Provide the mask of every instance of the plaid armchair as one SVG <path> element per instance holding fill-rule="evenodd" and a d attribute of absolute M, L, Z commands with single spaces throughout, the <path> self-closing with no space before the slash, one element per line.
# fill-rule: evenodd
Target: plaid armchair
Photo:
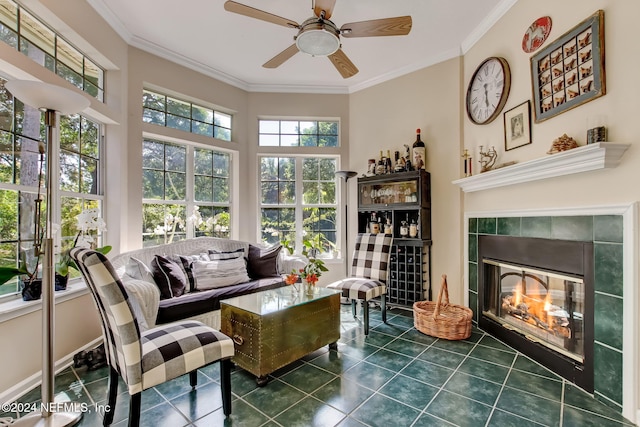
<path fill-rule="evenodd" d="M 129 426 L 138 426 L 140 417 L 141 392 L 147 389 L 185 374 L 189 373 L 191 387 L 196 386 L 198 368 L 220 361 L 223 413 L 228 416 L 231 412 L 231 358 L 234 354 L 233 340 L 223 334 L 197 321 L 180 321 L 145 330 L 141 326 L 135 316 L 132 306 L 135 302 L 129 299 L 124 287 L 107 258 L 98 252 L 82 248 L 73 248 L 70 254 L 78 266 L 93 296 L 101 318 L 107 359 L 110 370 L 108 393 L 109 411 L 104 415 L 103 426 L 112 424 L 117 393 L 118 376 L 122 377 L 130 393 Z"/>
<path fill-rule="evenodd" d="M 353 314 L 356 318 L 356 300 L 362 300 L 364 330 L 366 336 L 369 332 L 369 308 L 368 301 L 377 297 L 381 298 L 382 319 L 386 324 L 386 286 L 392 242 L 392 235 L 361 233 L 357 235 L 351 270 L 351 276 L 331 284 L 326 287 L 342 290 L 342 296 L 351 299 Z"/>

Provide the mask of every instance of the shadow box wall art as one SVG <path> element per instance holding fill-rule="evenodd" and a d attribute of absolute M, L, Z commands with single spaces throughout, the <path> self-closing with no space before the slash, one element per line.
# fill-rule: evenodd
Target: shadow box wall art
<path fill-rule="evenodd" d="M 605 94 L 604 41 L 604 11 L 600 10 L 553 42 L 530 59 L 535 118 L 536 124 Z"/>

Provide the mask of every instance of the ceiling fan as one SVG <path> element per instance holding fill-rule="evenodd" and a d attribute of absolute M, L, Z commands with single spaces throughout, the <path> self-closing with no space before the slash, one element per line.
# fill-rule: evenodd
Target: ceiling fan
<path fill-rule="evenodd" d="M 234 1 L 229 0 L 224 3 L 224 10 L 286 27 L 297 29 L 298 33 L 294 37 L 295 43 L 290 46 L 262 65 L 266 68 L 276 68 L 292 57 L 299 51 L 315 56 L 328 56 L 331 61 L 343 78 L 349 78 L 358 73 L 358 69 L 341 49 L 340 36 L 347 37 L 364 37 L 406 35 L 410 32 L 412 25 L 412 16 L 404 16 L 348 23 L 343 25 L 339 28 L 330 20 L 336 0 L 313 0 L 313 8 L 314 16 L 305 20 L 301 25 L 296 22 Z"/>

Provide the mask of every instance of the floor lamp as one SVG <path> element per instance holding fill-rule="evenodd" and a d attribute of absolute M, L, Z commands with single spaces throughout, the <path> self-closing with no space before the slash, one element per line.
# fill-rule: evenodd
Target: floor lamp
<path fill-rule="evenodd" d="M 53 218 L 51 191 L 53 186 L 52 169 L 54 130 L 56 130 L 56 113 L 67 114 L 77 113 L 85 109 L 90 105 L 90 101 L 82 95 L 71 90 L 42 82 L 13 80 L 6 83 L 5 87 L 13 96 L 28 105 L 45 111 L 46 141 L 46 220 L 46 230 L 41 252 L 38 256 L 43 254 L 42 293 L 42 349 L 43 353 L 41 395 L 43 405 L 41 413 L 34 412 L 15 421 L 11 426 L 48 426 L 53 427 L 74 425 L 81 420 L 82 412 L 51 412 L 52 407 L 45 405 L 54 403 L 54 376 L 55 372 L 54 357 L 54 246 L 51 226 Z"/>
<path fill-rule="evenodd" d="M 349 270 L 348 247 L 348 207 L 348 185 L 347 181 L 358 174 L 354 171 L 338 171 L 334 174 L 344 180 L 345 196 L 345 212 L 344 219 L 345 229 L 344 248 L 343 253 L 345 268 L 345 277 L 349 277 Z"/>

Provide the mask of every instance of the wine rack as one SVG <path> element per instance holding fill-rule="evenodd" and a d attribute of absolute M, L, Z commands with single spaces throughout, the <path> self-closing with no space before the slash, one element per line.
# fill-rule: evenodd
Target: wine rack
<path fill-rule="evenodd" d="M 388 229 L 394 237 L 390 262 L 390 268 L 387 283 L 387 303 L 410 307 L 414 302 L 431 298 L 430 291 L 431 223 L 430 174 L 423 170 L 395 173 L 358 178 L 358 233 L 368 232 L 373 228 L 379 228 L 382 233 L 389 219 L 392 225 Z M 370 227 L 373 216 L 380 223 L 379 227 Z"/>

